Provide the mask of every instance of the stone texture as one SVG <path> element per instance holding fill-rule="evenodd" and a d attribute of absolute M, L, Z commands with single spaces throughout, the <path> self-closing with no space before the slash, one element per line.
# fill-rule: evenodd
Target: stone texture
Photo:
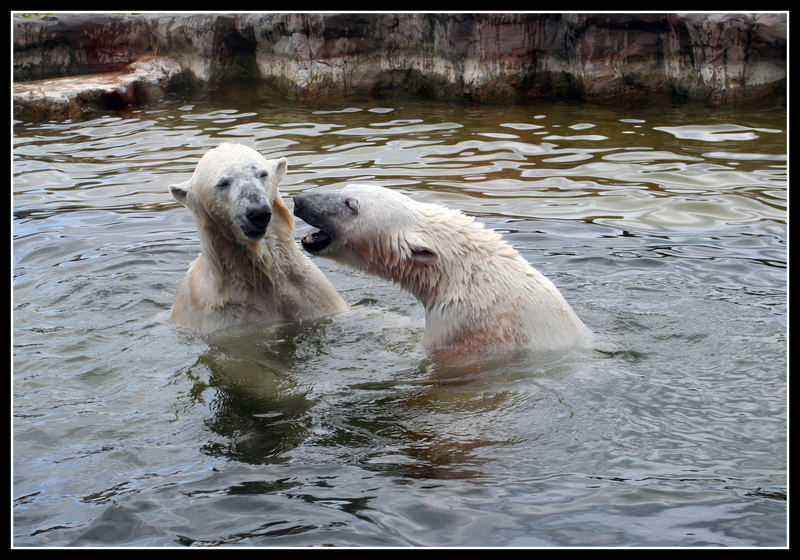
<path fill-rule="evenodd" d="M 148 53 L 150 40 L 149 22 L 142 17 L 95 14 L 60 14 L 52 16 L 24 18 L 20 16 L 14 16 L 13 40 L 14 80 L 30 80 L 117 71 Z"/>
<path fill-rule="evenodd" d="M 650 98 L 655 95 L 675 95 L 712 104 L 741 103 L 771 95 L 786 96 L 786 13 L 736 14 L 444 14 L 418 13 L 320 14 L 244 14 L 146 14 L 142 15 L 60 14 L 48 19 L 14 17 L 14 80 L 21 81 L 115 71 L 146 57 L 170 57 L 169 65 L 192 77 L 188 81 L 209 89 L 234 81 L 265 83 L 301 100 L 355 94 L 388 95 L 399 91 L 420 96 L 496 102 L 565 97 L 598 101 Z"/>
<path fill-rule="evenodd" d="M 14 117 L 26 119 L 52 119 L 73 117 L 88 107 L 121 108 L 130 105 L 142 105 L 158 101 L 170 89 L 174 88 L 176 83 L 186 84 L 185 71 L 171 60 L 155 58 L 132 63 L 123 70 L 103 73 L 46 79 L 15 83 L 13 88 L 14 106 Z"/>

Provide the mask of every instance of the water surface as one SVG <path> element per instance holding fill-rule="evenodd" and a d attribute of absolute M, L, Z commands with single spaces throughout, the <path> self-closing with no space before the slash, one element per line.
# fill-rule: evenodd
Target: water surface
<path fill-rule="evenodd" d="M 436 102 L 370 99 L 329 106 L 302 106 L 240 96 L 209 99 L 173 98 L 151 108 L 85 115 L 69 121 L 13 123 L 13 539 L 16 546 L 784 546 L 786 542 L 786 189 L 786 125 L 784 108 L 726 110 L 679 106 L 628 109 L 558 103 L 511 106 L 466 106 Z M 360 181 L 397 189 L 416 199 L 460 208 L 498 230 L 537 268 L 551 278 L 604 343 L 591 351 L 551 355 L 516 354 L 482 362 L 451 364 L 432 361 L 419 345 L 425 322 L 421 306 L 397 287 L 324 260 L 314 260 L 355 310 L 335 317 L 252 332 L 235 331 L 206 337 L 171 326 L 167 317 L 184 272 L 200 248 L 191 215 L 170 197 L 167 185 L 187 179 L 203 152 L 223 141 L 245 142 L 269 157 L 287 157 L 291 166 L 281 189 L 287 203 L 295 193 Z M 298 239 L 309 227 L 298 221 Z"/>

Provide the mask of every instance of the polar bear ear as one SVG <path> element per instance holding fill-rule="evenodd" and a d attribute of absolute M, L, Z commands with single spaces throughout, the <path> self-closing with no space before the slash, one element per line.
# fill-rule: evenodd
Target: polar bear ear
<path fill-rule="evenodd" d="M 189 188 L 189 180 L 178 184 L 170 185 L 169 188 L 170 192 L 175 199 L 186 207 Z"/>
<path fill-rule="evenodd" d="M 283 157 L 274 160 L 275 164 L 275 173 L 274 171 L 275 179 L 275 185 L 279 184 L 285 177 L 287 173 L 288 165 L 288 160 Z"/>
<path fill-rule="evenodd" d="M 411 247 L 412 254 L 412 258 L 417 262 L 421 264 L 430 264 L 434 263 L 438 259 L 438 255 L 434 252 L 428 249 L 421 248 L 417 248 Z"/>
<path fill-rule="evenodd" d="M 431 247 L 419 238 L 417 237 L 407 238 L 407 243 L 410 250 L 411 258 L 416 262 L 422 264 L 431 264 L 436 262 L 438 258 L 438 253 Z"/>

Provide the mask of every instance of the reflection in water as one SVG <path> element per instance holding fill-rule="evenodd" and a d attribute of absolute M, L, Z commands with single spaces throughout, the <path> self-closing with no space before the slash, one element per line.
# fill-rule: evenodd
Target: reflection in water
<path fill-rule="evenodd" d="M 786 126 L 783 108 L 714 110 L 681 106 L 628 109 L 571 104 L 495 107 L 398 100 L 353 100 L 349 106 L 311 107 L 280 105 L 249 91 L 247 97 L 167 100 L 159 107 L 85 116 L 66 122 L 15 123 L 13 204 L 14 430 L 14 544 L 36 546 L 286 545 L 780 546 L 786 538 Z M 204 152 L 223 141 L 247 142 L 269 157 L 287 156 L 290 173 L 280 188 L 286 200 L 308 189 L 335 189 L 352 180 L 397 188 L 418 200 L 459 207 L 493 227 L 558 286 L 585 322 L 602 336 L 602 345 L 582 354 L 505 356 L 483 361 L 428 355 L 420 348 L 425 311 L 395 286 L 320 260 L 315 261 L 355 310 L 324 320 L 205 337 L 170 326 L 167 316 L 180 280 L 199 249 L 194 223 L 167 193 L 167 185 L 187 179 Z M 298 222 L 298 239 L 309 227 Z"/>
<path fill-rule="evenodd" d="M 528 434 L 515 433 L 514 415 L 530 415 L 530 408 L 563 403 L 552 402 L 544 389 L 528 382 L 536 379 L 563 380 L 590 361 L 606 354 L 577 349 L 573 354 L 520 352 L 506 356 L 465 359 L 441 354 L 424 358 L 415 365 L 401 368 L 389 379 L 363 381 L 331 393 L 311 380 L 321 357 L 329 360 L 353 336 L 364 337 L 363 319 L 370 311 L 361 308 L 358 332 L 349 332 L 356 324 L 329 330 L 334 320 L 303 326 L 285 326 L 276 339 L 265 339 L 253 345 L 253 335 L 216 336 L 208 349 L 186 373 L 192 379 L 191 398 L 209 410 L 205 425 L 220 437 L 203 444 L 203 453 L 253 464 L 290 462 L 298 447 L 317 448 L 327 453 L 338 451 L 346 462 L 392 477 L 416 479 L 480 479 L 488 475 L 482 470 L 498 447 L 511 449 L 527 440 Z M 333 369 L 323 375 L 342 375 Z M 348 369 L 348 364 L 341 364 L 341 372 Z M 397 351 L 408 353 L 408 346 Z"/>
<path fill-rule="evenodd" d="M 197 365 L 210 372 L 208 385 L 215 393 L 208 405 L 214 416 L 206 420 L 206 425 L 213 431 L 223 437 L 222 442 L 214 441 L 204 445 L 203 450 L 211 455 L 226 457 L 251 463 L 257 463 L 272 460 L 301 443 L 308 427 L 303 425 L 302 418 L 311 406 L 305 395 L 279 378 L 271 377 L 270 370 L 257 364 L 217 352 L 202 356 Z M 195 376 L 198 372 L 193 368 L 189 374 Z M 206 382 L 196 381 L 203 386 Z"/>

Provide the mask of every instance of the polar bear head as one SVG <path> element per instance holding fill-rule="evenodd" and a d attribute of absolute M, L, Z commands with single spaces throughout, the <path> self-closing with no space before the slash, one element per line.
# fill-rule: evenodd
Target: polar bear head
<path fill-rule="evenodd" d="M 225 143 L 207 152 L 200 160 L 191 178 L 183 183 L 169 186 L 173 197 L 191 210 L 202 232 L 211 229 L 210 234 L 229 236 L 243 243 L 251 243 L 263 238 L 274 212 L 279 212 L 284 226 L 291 224 L 293 231 L 293 221 L 276 188 L 286 175 L 288 163 L 285 158 L 267 159 L 253 149 L 239 144 Z"/>
<path fill-rule="evenodd" d="M 477 270 L 481 274 L 492 268 L 492 261 L 499 256 L 519 256 L 513 249 L 502 241 L 499 235 L 460 211 L 435 204 L 420 202 L 395 190 L 371 185 L 350 184 L 340 190 L 306 192 L 294 197 L 294 214 L 319 230 L 307 233 L 301 242 L 305 250 L 377 276 L 396 282 L 414 295 L 426 306 L 446 300 L 466 297 Z"/>
<path fill-rule="evenodd" d="M 439 258 L 439 253 L 426 234 L 425 208 L 435 206 L 420 203 L 394 190 L 371 185 L 351 184 L 338 191 L 319 191 L 303 193 L 294 197 L 294 214 L 320 230 L 306 235 L 300 242 L 309 253 L 318 254 L 360 269 L 369 268 L 372 264 L 384 267 L 393 267 L 404 262 L 425 265 L 434 264 Z"/>

